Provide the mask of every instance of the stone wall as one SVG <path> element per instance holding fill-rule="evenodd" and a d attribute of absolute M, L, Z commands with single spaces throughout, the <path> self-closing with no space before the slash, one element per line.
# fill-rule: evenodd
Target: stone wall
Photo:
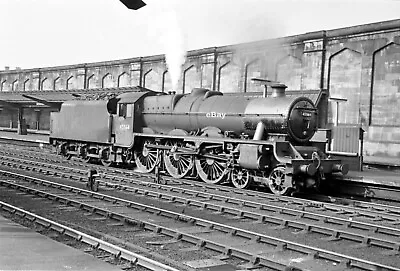
<path fill-rule="evenodd" d="M 385 22 L 325 31 L 314 32 L 271 40 L 190 51 L 182 68 L 182 75 L 179 81 L 179 89 L 174 91 L 188 93 L 195 87 L 202 87 L 225 92 L 249 92 L 263 90 L 250 79 L 260 77 L 285 83 L 292 90 L 324 89 L 329 97 L 344 98 L 348 101 L 339 105 L 338 124 L 343 125 L 361 125 L 365 131 L 365 154 L 370 157 L 374 156 L 387 157 L 400 160 L 400 94 L 400 19 Z M 140 85 L 157 91 L 169 91 L 172 87 L 164 55 L 121 60 L 36 69 L 0 71 L 0 91 L 9 91 L 78 89 L 131 86 Z M 330 127 L 336 120 L 336 111 L 332 103 L 326 97 L 320 103 L 320 125 Z M 8 111 L 4 110 L 0 115 L 0 125 L 10 126 L 4 116 Z M 43 124 L 43 128 L 49 127 Z"/>

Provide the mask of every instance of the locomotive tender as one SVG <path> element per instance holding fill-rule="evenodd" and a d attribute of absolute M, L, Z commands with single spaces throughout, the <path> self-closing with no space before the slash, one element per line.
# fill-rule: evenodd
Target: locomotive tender
<path fill-rule="evenodd" d="M 91 101 L 74 100 L 63 103 L 60 112 L 51 114 L 51 128 L 50 141 L 56 148 L 58 153 L 68 157 L 77 156 L 87 161 L 97 159 L 107 166 L 113 163 L 134 163 L 142 172 L 151 172 L 158 166 L 163 167 L 168 174 L 176 178 L 182 178 L 189 175 L 196 176 L 208 183 L 218 183 L 229 181 L 238 188 L 246 188 L 253 183 L 269 187 L 272 192 L 279 195 L 286 195 L 295 190 L 316 187 L 329 175 L 336 172 L 347 173 L 348 166 L 335 159 L 331 159 L 311 141 L 317 129 L 317 109 L 311 100 L 305 97 L 290 97 L 285 95 L 285 85 L 275 83 L 271 85 L 273 89 L 272 96 L 255 98 L 238 95 L 227 96 L 219 92 L 195 87 L 190 94 L 169 94 L 152 91 L 141 87 L 137 87 L 112 99 Z"/>

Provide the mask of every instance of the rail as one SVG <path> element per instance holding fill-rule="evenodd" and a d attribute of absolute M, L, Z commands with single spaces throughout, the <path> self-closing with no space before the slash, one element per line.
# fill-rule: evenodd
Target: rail
<path fill-rule="evenodd" d="M 50 220 L 19 208 L 1 201 L 0 202 L 0 208 L 1 208 L 13 214 L 16 214 L 31 221 L 41 225 L 48 229 L 52 229 L 60 234 L 66 235 L 76 239 L 76 240 L 89 245 L 97 249 L 100 249 L 109 253 L 113 255 L 117 258 L 123 259 L 133 264 L 141 266 L 154 271 L 179 271 L 179 270 L 168 266 L 143 256 L 107 242 L 94 237 L 56 222 Z"/>
<path fill-rule="evenodd" d="M 291 251 L 309 255 L 312 259 L 329 260 L 345 267 L 356 267 L 367 270 L 376 270 L 376 268 L 384 270 L 394 270 L 399 271 L 400 269 L 392 266 L 388 266 L 355 257 L 321 249 L 306 245 L 299 244 L 295 242 L 284 240 L 280 238 L 273 237 L 243 229 L 194 217 L 149 206 L 89 191 L 70 186 L 52 183 L 59 189 L 79 194 L 81 196 L 88 196 L 92 198 L 114 203 L 118 202 L 138 210 L 144 210 L 151 213 L 165 217 L 186 221 L 188 223 L 226 234 L 247 240 L 254 240 L 256 243 L 275 246 L 278 251 Z M 229 252 L 227 256 L 235 256 L 244 259 L 251 259 L 255 263 L 268 266 L 282 267 L 283 262 L 271 262 L 271 258 L 260 254 L 255 256 L 248 251 L 221 244 L 221 243 L 192 235 L 175 229 L 170 229 L 160 225 L 130 217 L 84 203 L 69 199 L 67 200 L 71 203 L 78 204 L 80 208 L 93 211 L 97 209 L 96 213 L 100 214 L 120 220 L 129 221 L 142 224 L 147 228 L 159 234 L 176 237 L 180 240 L 195 244 L 215 250 Z M 29 181 L 51 184 L 52 182 L 41 180 L 37 178 L 19 174 L 2 171 L 3 173 Z M 41 191 L 32 188 L 20 187 L 24 191 L 32 191 L 33 194 L 40 196 L 45 194 L 54 199 L 62 199 L 63 197 L 59 195 L 51 195 L 47 192 Z M 8 183 L 13 187 L 17 187 L 20 185 Z"/>

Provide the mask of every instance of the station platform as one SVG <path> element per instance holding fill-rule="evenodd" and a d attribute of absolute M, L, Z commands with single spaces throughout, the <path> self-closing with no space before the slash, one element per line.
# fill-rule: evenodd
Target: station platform
<path fill-rule="evenodd" d="M 371 157 L 364 159 L 365 164 L 362 171 L 350 171 L 347 175 L 343 177 L 344 180 L 360 182 L 363 182 L 371 184 L 378 184 L 392 186 L 396 187 L 400 187 L 400 168 L 392 163 L 392 160 L 388 160 L 383 158 L 375 160 Z M 38 143 L 49 144 L 49 135 L 41 133 L 29 133 L 29 130 L 27 135 L 19 135 L 15 132 L 10 131 L 0 130 L 0 139 L 9 139 L 25 141 Z M 389 168 L 386 169 L 370 167 L 368 165 L 386 166 Z"/>
<path fill-rule="evenodd" d="M 59 270 L 112 271 L 121 270 L 114 266 L 98 259 L 77 249 L 72 248 L 66 245 L 57 242 L 49 238 L 11 221 L 0 215 L 0 270 Z"/>
<path fill-rule="evenodd" d="M 3 129 L 0 129 L 0 138 L 3 139 L 8 139 L 24 141 L 39 143 L 48 144 L 49 142 L 49 135 L 44 133 L 37 133 L 29 132 L 29 130 L 27 135 L 19 135 L 14 131 L 7 130 Z"/>
<path fill-rule="evenodd" d="M 390 169 L 392 170 L 384 169 L 372 168 L 365 165 L 363 171 L 351 171 L 345 176 L 343 176 L 343 180 L 349 181 L 360 182 L 372 185 L 382 185 L 400 188 L 400 169 Z"/>

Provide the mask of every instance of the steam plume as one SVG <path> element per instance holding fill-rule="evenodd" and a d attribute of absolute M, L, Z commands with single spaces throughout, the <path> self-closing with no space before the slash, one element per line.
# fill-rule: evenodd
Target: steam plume
<path fill-rule="evenodd" d="M 171 79 L 172 90 L 177 91 L 179 87 L 178 84 L 182 74 L 182 66 L 185 62 L 186 53 L 185 42 L 184 36 L 177 17 L 175 12 L 172 10 L 166 10 L 164 13 L 164 18 L 163 23 L 164 25 L 162 35 L 162 41 L 164 45 L 165 49 L 166 60 L 168 69 L 168 73 Z"/>

